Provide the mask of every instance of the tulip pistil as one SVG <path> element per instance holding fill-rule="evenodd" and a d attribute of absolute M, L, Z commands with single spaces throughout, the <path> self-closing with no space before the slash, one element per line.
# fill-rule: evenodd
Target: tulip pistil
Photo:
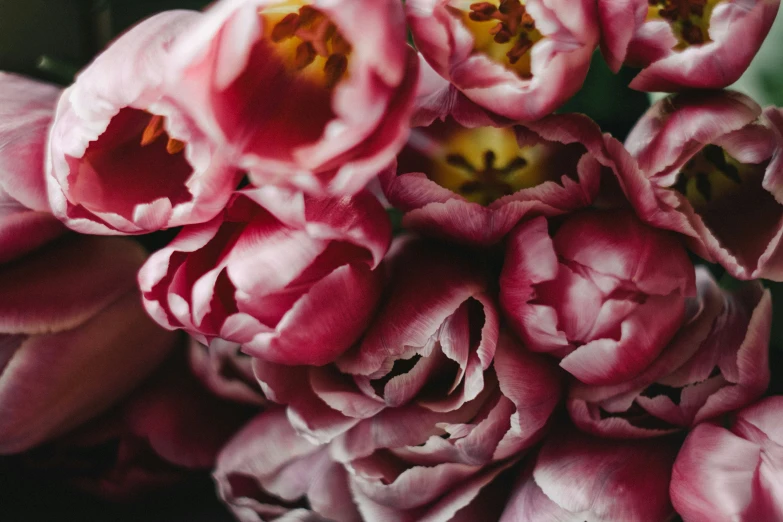
<path fill-rule="evenodd" d="M 709 31 L 709 22 L 714 6 L 722 0 L 648 0 L 648 19 L 663 19 L 669 23 L 678 39 L 678 43 L 675 49 L 681 50 L 693 45 L 699 45 L 710 42 Z"/>
<path fill-rule="evenodd" d="M 151 115 L 149 122 L 142 132 L 140 143 L 143 147 L 147 146 L 155 142 L 162 136 L 167 134 L 165 128 L 165 117 L 157 115 Z M 169 154 L 174 155 L 184 150 L 185 146 L 184 142 L 169 137 L 167 141 L 166 150 Z"/>
<path fill-rule="evenodd" d="M 322 82 L 326 88 L 331 89 L 345 76 L 348 66 L 348 60 L 352 47 L 330 19 L 321 11 L 301 2 L 289 1 L 258 12 L 265 24 L 265 33 L 281 53 L 288 68 L 294 71 L 303 73 Z"/>
<path fill-rule="evenodd" d="M 472 202 L 487 205 L 498 199 L 524 189 L 533 187 L 551 179 L 553 170 L 549 168 L 552 158 L 552 149 L 541 143 L 520 147 L 513 129 L 506 128 L 485 127 L 472 129 L 462 128 L 452 133 L 441 143 L 425 153 L 432 159 L 432 165 L 427 172 L 427 176 L 433 181 Z"/>
<path fill-rule="evenodd" d="M 472 3 L 460 12 L 463 21 L 474 37 L 474 50 L 484 53 L 515 71 L 521 77 L 527 79 L 532 78 L 530 53 L 533 47 L 543 36 L 536 28 L 534 19 L 527 11 L 523 2 L 519 0 L 495 0 Z"/>
<path fill-rule="evenodd" d="M 747 177 L 754 166 L 745 165 L 730 156 L 720 147 L 711 144 L 706 146 L 686 163 L 679 173 L 675 184 L 671 187 L 685 196 L 697 209 L 705 207 L 714 201 L 721 199 L 731 194 L 743 183 L 743 179 Z"/>

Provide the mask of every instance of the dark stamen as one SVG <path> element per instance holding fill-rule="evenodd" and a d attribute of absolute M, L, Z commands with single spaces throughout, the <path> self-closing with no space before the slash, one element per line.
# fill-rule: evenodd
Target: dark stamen
<path fill-rule="evenodd" d="M 494 165 L 496 160 L 496 156 L 493 150 L 486 150 L 484 154 L 484 162 L 485 170 L 494 170 Z"/>
<path fill-rule="evenodd" d="M 326 76 L 326 85 L 330 88 L 337 84 L 347 70 L 348 61 L 346 56 L 341 54 L 333 54 L 328 58 L 324 67 L 324 71 Z"/>
<path fill-rule="evenodd" d="M 315 60 L 316 52 L 311 43 L 307 42 L 303 42 L 297 46 L 294 62 L 296 69 L 300 70 L 310 65 Z"/>
<path fill-rule="evenodd" d="M 290 13 L 284 17 L 281 21 L 276 24 L 272 30 L 271 36 L 272 42 L 279 42 L 293 36 L 299 23 L 299 16 L 295 13 Z"/>
<path fill-rule="evenodd" d="M 458 154 L 448 154 L 445 159 L 446 159 L 446 163 L 454 167 L 467 171 L 471 173 L 475 173 L 476 171 L 475 167 L 465 159 L 462 155 Z"/>
<path fill-rule="evenodd" d="M 707 174 L 703 172 L 698 172 L 695 177 L 696 183 L 696 187 L 699 193 L 703 196 L 706 201 L 711 201 L 712 193 L 712 188 Z"/>
<path fill-rule="evenodd" d="M 297 71 L 307 68 L 314 62 L 317 56 L 327 58 L 323 68 L 327 88 L 333 88 L 346 73 L 348 66 L 347 57 L 351 50 L 351 45 L 343 36 L 337 27 L 328 17 L 318 10 L 310 6 L 302 6 L 297 13 L 291 13 L 282 18 L 273 28 L 270 37 L 273 42 L 280 42 L 289 38 L 296 38 L 302 42 L 296 47 L 293 65 Z"/>
<path fill-rule="evenodd" d="M 510 162 L 501 170 L 504 174 L 511 173 L 526 167 L 528 163 L 524 158 L 520 157 L 516 157 Z"/>
<path fill-rule="evenodd" d="M 496 43 L 505 44 L 517 38 L 512 48 L 507 54 L 510 63 L 515 64 L 531 49 L 534 44 L 527 33 L 535 31 L 535 24 L 533 19 L 519 0 L 501 0 L 499 7 L 487 2 L 471 3 L 469 17 L 472 21 L 483 22 L 498 20 L 498 24 L 492 27 L 489 31 Z"/>

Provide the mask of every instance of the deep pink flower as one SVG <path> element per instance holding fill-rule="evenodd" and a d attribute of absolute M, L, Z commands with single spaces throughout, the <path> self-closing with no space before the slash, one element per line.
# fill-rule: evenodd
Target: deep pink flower
<path fill-rule="evenodd" d="M 604 137 L 597 125 L 582 114 L 550 115 L 536 122 L 512 127 L 465 128 L 451 119 L 413 130 L 407 146 L 398 158 L 397 177 L 392 168 L 381 176 L 387 198 L 395 207 L 404 211 L 403 225 L 409 229 L 465 243 L 484 246 L 499 242 L 523 217 L 563 214 L 590 205 L 599 193 L 602 169 L 617 170 L 614 161 L 608 156 Z"/>
<path fill-rule="evenodd" d="M 139 383 L 163 360 L 174 345 L 175 336 L 159 327 L 144 313 L 135 284 L 135 274 L 146 255 L 138 244 L 125 239 L 82 237 L 67 237 L 25 256 L 0 266 L 0 286 L 3 297 L 0 301 L 0 455 L 19 452 L 64 433 L 105 410 Z"/>
<path fill-rule="evenodd" d="M 129 500 L 147 494 L 161 494 L 166 488 L 188 479 L 194 470 L 213 468 L 219 451 L 232 435 L 252 414 L 252 409 L 213 397 L 189 372 L 184 350 L 179 350 L 147 381 L 113 409 L 62 438 L 29 452 L 21 457 L 23 463 L 48 478 L 64 481 L 71 487 L 112 500 Z"/>
<path fill-rule="evenodd" d="M 697 284 L 699 295 L 686 303 L 686 317 L 682 327 L 669 345 L 647 369 L 630 381 L 614 386 L 588 386 L 575 382 L 570 391 L 568 406 L 572 419 L 580 428 L 602 436 L 625 437 L 643 437 L 660 435 L 693 426 L 705 420 L 740 408 L 760 398 L 766 390 L 770 379 L 768 356 L 772 311 L 771 296 L 758 282 L 747 283 L 731 291 L 721 290 L 705 268 L 697 268 Z"/>
<path fill-rule="evenodd" d="M 314 194 L 353 194 L 390 163 L 407 137 L 417 74 L 416 53 L 406 44 L 404 16 L 399 0 L 316 0 L 312 1 L 222 0 L 205 13 L 203 20 L 176 44 L 171 63 L 171 88 L 185 109 L 209 136 L 231 150 L 234 163 L 247 172 L 254 183 L 292 186 Z"/>
<path fill-rule="evenodd" d="M 674 464 L 670 489 L 671 499 L 676 509 L 685 520 L 697 522 L 751 522 L 783 519 L 783 478 L 780 471 L 783 467 L 783 397 L 776 396 L 766 398 L 740 411 L 725 423 L 715 422 L 702 423 L 689 434 Z"/>
<path fill-rule="evenodd" d="M 628 211 L 589 211 L 569 216 L 550 236 L 549 224 L 543 216 L 521 224 L 511 233 L 500 283 L 500 301 L 508 319 L 531 350 L 551 354 L 561 359 L 560 365 L 582 382 L 595 385 L 621 383 L 641 373 L 662 351 L 680 326 L 684 315 L 685 296 L 694 294 L 694 269 L 685 251 L 672 234 L 646 226 Z"/>
<path fill-rule="evenodd" d="M 657 226 L 674 230 L 685 235 L 691 249 L 708 260 L 720 263 L 734 276 L 741 279 L 765 278 L 783 280 L 783 250 L 780 246 L 783 228 L 783 116 L 778 109 L 771 108 L 762 113 L 758 105 L 744 95 L 734 92 L 699 93 L 674 95 L 658 102 L 642 117 L 628 137 L 625 146 L 638 163 L 638 167 L 629 163 L 622 173 L 629 188 L 626 192 L 642 218 Z"/>
<path fill-rule="evenodd" d="M 206 344 L 218 338 L 242 344 L 245 353 L 283 364 L 325 364 L 335 359 L 357 339 L 370 320 L 382 289 L 383 273 L 376 269 L 387 250 L 391 232 L 388 218 L 378 199 L 366 192 L 343 198 L 317 198 L 270 186 L 237 192 L 222 213 L 208 223 L 186 227 L 169 245 L 152 256 L 138 274 L 146 308 L 152 317 L 167 328 L 182 328 Z"/>
<path fill-rule="evenodd" d="M 46 194 L 44 171 L 45 142 L 60 90 L 54 86 L 35 81 L 16 75 L 0 72 L 0 90 L 3 94 L 0 100 L 0 263 L 27 253 L 63 233 L 65 229 L 51 213 Z"/>
<path fill-rule="evenodd" d="M 568 1 L 562 0 L 496 0 L 484 2 L 470 2 L 458 0 L 408 0 L 406 4 L 407 18 L 417 47 L 434 72 L 446 80 L 436 87 L 428 78 L 427 96 L 420 88 L 417 106 L 435 116 L 444 117 L 452 112 L 463 116 L 462 122 L 469 117 L 485 120 L 500 117 L 513 121 L 533 121 L 551 113 L 579 90 L 586 76 L 599 36 L 594 2 L 583 0 Z"/>
<path fill-rule="evenodd" d="M 767 35 L 778 11 L 779 0 L 598 0 L 598 10 L 602 32 L 601 47 L 604 55 L 611 68 L 616 72 L 624 62 L 643 69 L 631 84 L 632 88 L 644 91 L 677 91 L 687 88 L 715 89 L 725 87 L 735 82 L 747 68 Z"/>
<path fill-rule="evenodd" d="M 597 438 L 581 433 L 569 426 L 560 433 L 548 437 L 534 462 L 520 477 L 499 522 L 659 522 L 670 520 L 674 515 L 668 492 L 671 470 L 679 444 L 674 439 L 660 439 L 653 441 L 618 441 Z"/>
<path fill-rule="evenodd" d="M 344 467 L 331 458 L 328 445 L 317 445 L 297 434 L 287 419 L 283 408 L 261 413 L 237 433 L 220 452 L 214 474 L 220 495 L 240 522 L 358 522 L 362 520 L 352 499 L 348 484 L 348 473 Z M 310 509 L 304 508 L 303 500 L 307 500 Z"/>
<path fill-rule="evenodd" d="M 49 197 L 54 213 L 74 230 L 92 234 L 135 234 L 210 220 L 222 209 L 238 181 L 237 172 L 227 164 L 221 152 L 197 128 L 186 113 L 173 104 L 178 94 L 165 92 L 164 79 L 170 47 L 184 29 L 198 21 L 200 14 L 188 11 L 167 11 L 144 21 L 119 38 L 79 75 L 74 85 L 67 89 L 60 99 L 49 142 L 48 177 Z"/>
<path fill-rule="evenodd" d="M 265 393 L 269 399 L 288 405 L 288 417 L 295 428 L 313 440 L 332 443 L 332 455 L 351 469 L 351 486 L 366 519 L 419 520 L 426 513 L 441 520 L 456 507 L 442 500 L 451 489 L 459 490 L 464 507 L 519 454 L 539 440 L 560 397 L 560 378 L 555 366 L 541 356 L 527 352 L 509 333 L 499 329 L 497 308 L 489 295 L 489 280 L 464 252 L 402 238 L 394 245 L 389 261 L 392 274 L 387 299 L 360 343 L 332 365 L 319 368 L 308 367 L 288 368 L 257 360 L 253 367 Z"/>

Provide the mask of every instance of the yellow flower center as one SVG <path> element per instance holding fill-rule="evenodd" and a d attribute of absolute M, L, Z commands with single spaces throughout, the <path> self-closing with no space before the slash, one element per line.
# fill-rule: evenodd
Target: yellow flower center
<path fill-rule="evenodd" d="M 522 78 L 527 79 L 532 78 L 531 65 L 531 51 L 535 44 L 544 37 L 535 27 L 535 22 L 525 8 L 524 1 L 516 0 L 491 0 L 467 5 L 464 1 L 451 2 L 452 6 L 474 38 L 474 51 L 483 53 L 515 72 Z"/>
<path fill-rule="evenodd" d="M 743 164 L 732 157 L 721 148 L 711 144 L 706 146 L 690 160 L 686 164 L 681 170 L 672 188 L 685 196 L 697 211 L 706 209 L 710 204 L 726 199 L 738 190 L 743 182 L 757 172 L 759 166 Z"/>
<path fill-rule="evenodd" d="M 709 22 L 713 9 L 722 0 L 648 0 L 649 7 L 647 19 L 663 19 L 669 22 L 679 43 L 673 49 L 682 50 L 692 45 L 698 45 L 710 42 L 709 33 Z"/>
<path fill-rule="evenodd" d="M 553 148 L 543 143 L 527 146 L 520 148 L 513 130 L 509 128 L 484 127 L 475 129 L 459 129 L 453 133 L 431 158 L 433 162 L 427 174 L 431 180 L 472 202 L 487 205 L 504 196 L 512 194 L 520 190 L 536 186 L 550 179 L 552 170 L 545 167 L 554 159 Z"/>
<path fill-rule="evenodd" d="M 302 74 L 327 88 L 331 89 L 346 75 L 351 46 L 331 20 L 321 11 L 300 0 L 290 0 L 258 10 L 264 25 L 264 34 L 275 47 L 289 70 Z"/>

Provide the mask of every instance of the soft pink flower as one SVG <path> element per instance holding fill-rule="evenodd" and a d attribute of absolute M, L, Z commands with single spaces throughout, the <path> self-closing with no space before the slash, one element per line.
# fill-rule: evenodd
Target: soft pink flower
<path fill-rule="evenodd" d="M 388 297 L 361 342 L 332 365 L 321 367 L 284 367 L 257 360 L 254 369 L 265 393 L 269 399 L 288 405 L 288 417 L 297 430 L 316 442 L 331 442 L 332 455 L 351 469 L 351 485 L 364 516 L 371 520 L 421 520 L 425 513 L 437 520 L 448 520 L 448 514 L 472 502 L 484 487 L 518 455 L 539 440 L 560 397 L 560 377 L 555 365 L 538 355 L 527 352 L 509 333 L 500 330 L 498 312 L 490 293 L 490 280 L 465 252 L 403 238 L 395 244 L 389 259 L 391 274 Z M 453 487 L 459 503 L 440 502 Z"/>
<path fill-rule="evenodd" d="M 716 421 L 700 424 L 688 436 L 674 463 L 670 491 L 672 501 L 677 511 L 689 522 L 747 522 L 783 520 L 783 452 L 783 397 L 775 396 L 766 398 L 742 410 L 722 424 Z"/>
<path fill-rule="evenodd" d="M 0 264 L 24 254 L 44 244 L 66 230 L 51 213 L 46 194 L 46 187 L 44 174 L 46 138 L 60 91 L 57 87 L 28 79 L 16 75 L 0 72 L 0 153 Z"/>
<path fill-rule="evenodd" d="M 757 104 L 742 94 L 728 91 L 676 94 L 656 103 L 640 120 L 627 138 L 626 147 L 638 163 L 638 167 L 629 162 L 622 172 L 627 188 L 626 192 L 641 217 L 652 224 L 684 234 L 691 249 L 708 260 L 720 263 L 734 276 L 741 279 L 765 278 L 783 280 L 783 249 L 780 245 L 783 233 L 783 116 L 778 109 L 770 108 L 763 113 Z"/>
<path fill-rule="evenodd" d="M 484 246 L 499 242 L 523 217 L 563 214 L 590 205 L 599 193 L 603 168 L 613 171 L 617 169 L 605 146 L 605 139 L 597 125 L 582 114 L 550 115 L 536 122 L 512 127 L 465 128 L 451 119 L 413 130 L 407 146 L 398 158 L 397 176 L 392 168 L 381 176 L 386 196 L 395 207 L 405 212 L 403 223 L 405 228 L 465 243 Z"/>
<path fill-rule="evenodd" d="M 446 80 L 438 85 L 430 78 L 425 79 L 427 87 L 419 90 L 418 109 L 427 111 L 432 117 L 444 117 L 453 111 L 463 124 L 467 118 L 485 122 L 499 117 L 514 121 L 533 121 L 551 113 L 579 90 L 586 76 L 599 36 L 594 2 L 586 0 L 507 0 L 480 2 L 457 0 L 408 0 L 406 4 L 407 18 L 417 47 L 433 71 Z M 422 73 L 429 75 L 428 67 L 423 66 Z"/>
<path fill-rule="evenodd" d="M 262 412 L 236 434 L 220 453 L 214 473 L 220 495 L 240 522 L 358 522 L 362 520 L 352 499 L 348 484 L 348 471 L 331 457 L 328 445 L 318 446 L 297 434 L 287 419 L 283 408 Z M 303 508 L 302 499 L 307 501 L 309 509 Z"/>
<path fill-rule="evenodd" d="M 611 68 L 617 71 L 623 63 L 644 68 L 631 84 L 632 88 L 644 91 L 677 91 L 688 88 L 716 89 L 725 87 L 735 82 L 747 68 L 767 35 L 778 11 L 779 0 L 684 0 L 598 0 L 598 11 L 602 32 L 601 47 L 604 55 Z"/>
<path fill-rule="evenodd" d="M 197 22 L 201 15 L 191 11 L 167 11 L 144 21 L 119 38 L 79 75 L 75 83 L 62 94 L 50 136 L 47 178 L 49 197 L 54 213 L 74 230 L 91 234 L 138 234 L 176 226 L 207 221 L 221 210 L 238 182 L 237 172 L 227 164 L 221 152 L 198 129 L 184 111 L 173 105 L 179 94 L 165 92 L 164 78 L 168 65 L 167 59 L 170 47 L 183 30 Z"/>
<path fill-rule="evenodd" d="M 317 0 L 311 1 L 221 0 L 205 13 L 203 20 L 176 44 L 171 63 L 171 86 L 182 106 L 209 136 L 231 150 L 233 161 L 248 173 L 252 182 L 261 185 L 270 183 L 298 188 L 314 194 L 352 194 L 358 191 L 392 161 L 407 137 L 417 74 L 416 53 L 406 44 L 404 16 L 399 0 Z"/>
<path fill-rule="evenodd" d="M 670 438 L 651 441 L 620 441 L 595 438 L 579 432 L 570 426 L 546 440 L 535 461 L 520 477 L 499 522 L 660 522 L 671 520 L 674 515 L 668 492 L 671 470 L 678 447 L 678 441 Z"/>
<path fill-rule="evenodd" d="M 721 290 L 705 268 L 697 268 L 698 297 L 687 300 L 685 323 L 669 345 L 647 369 L 630 381 L 615 386 L 588 386 L 575 382 L 570 391 L 568 406 L 572 420 L 582 429 L 602 436 L 623 437 L 644 437 L 660 435 L 693 426 L 705 420 L 740 408 L 760 398 L 769 384 L 768 350 L 772 317 L 771 295 L 757 282 L 744 284 L 731 291 Z"/>
<path fill-rule="evenodd" d="M 561 359 L 560 366 L 585 383 L 595 385 L 621 383 L 639 374 L 659 355 L 680 326 L 684 315 L 685 296 L 695 294 L 694 269 L 685 251 L 672 234 L 644 225 L 629 211 L 588 211 L 569 216 L 550 236 L 549 224 L 543 216 L 521 224 L 510 234 L 500 285 L 500 301 L 508 319 L 531 350 L 551 354 Z"/>
<path fill-rule="evenodd" d="M 139 245 L 126 239 L 82 237 L 67 237 L 23 257 L 0 266 L 0 286 L 3 297 L 0 303 L 0 455 L 19 452 L 64 433 L 105 410 L 134 387 L 162 361 L 173 346 L 176 336 L 160 328 L 144 313 L 135 284 L 135 274 L 146 256 Z"/>
<path fill-rule="evenodd" d="M 208 223 L 186 227 L 170 244 L 152 256 L 138 274 L 145 305 L 152 318 L 169 329 L 183 328 L 205 344 L 219 338 L 241 344 L 245 353 L 283 364 L 325 364 L 335 359 L 358 338 L 370 320 L 382 289 L 383 273 L 376 268 L 386 252 L 390 239 L 389 219 L 378 200 L 367 192 L 344 198 L 318 198 L 270 186 L 264 188 L 243 190 L 234 195 L 223 212 Z"/>
<path fill-rule="evenodd" d="M 213 397 L 189 372 L 183 349 L 178 351 L 146 382 L 115 408 L 64 437 L 20 456 L 24 464 L 50 479 L 62 480 L 71 487 L 112 500 L 129 500 L 145 494 L 161 494 L 165 489 L 188 478 L 193 471 L 213 468 L 219 451 L 236 430 L 252 415 L 252 409 Z"/>

